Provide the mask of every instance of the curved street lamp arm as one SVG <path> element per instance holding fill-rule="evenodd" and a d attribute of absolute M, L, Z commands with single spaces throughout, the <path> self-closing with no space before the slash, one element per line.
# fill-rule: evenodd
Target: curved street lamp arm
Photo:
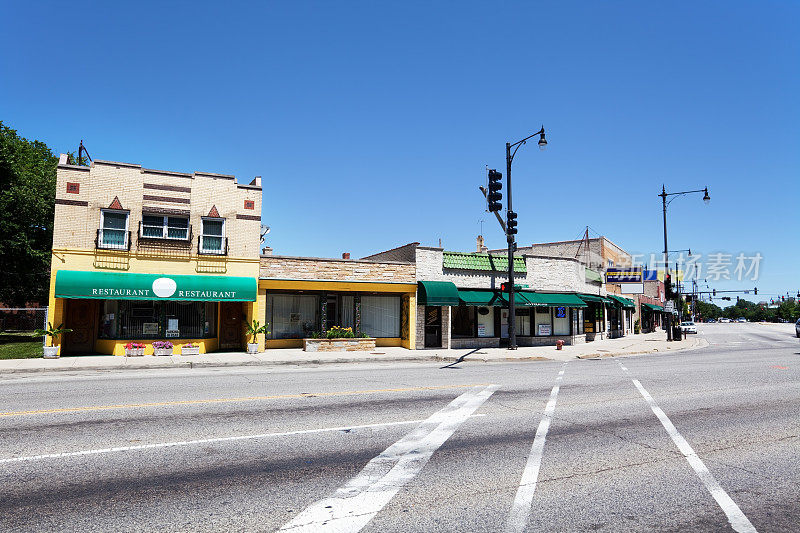
<path fill-rule="evenodd" d="M 509 151 L 511 147 L 515 147 L 512 153 L 510 153 L 509 158 L 510 161 L 513 161 L 514 156 L 519 148 L 524 144 L 526 144 L 526 141 L 538 135 L 545 133 L 543 126 L 539 131 L 523 139 L 512 144 L 508 144 Z"/>

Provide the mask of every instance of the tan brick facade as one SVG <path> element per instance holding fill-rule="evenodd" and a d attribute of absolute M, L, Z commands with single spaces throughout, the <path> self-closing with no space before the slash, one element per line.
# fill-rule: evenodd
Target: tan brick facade
<path fill-rule="evenodd" d="M 416 283 L 416 269 L 414 264 L 387 261 L 379 262 L 356 260 L 344 260 L 319 258 L 278 256 L 261 256 L 260 273 L 260 279 L 315 280 L 350 281 L 388 283 Z"/>
<path fill-rule="evenodd" d="M 225 233 L 228 243 L 228 257 L 257 259 L 259 255 L 260 218 L 262 198 L 261 186 L 257 184 L 246 185 L 237 183 L 234 176 L 196 172 L 192 174 L 144 169 L 139 165 L 101 161 L 95 161 L 90 168 L 59 164 L 57 175 L 54 242 L 54 250 L 73 249 L 93 250 L 101 222 L 101 210 L 110 207 L 116 198 L 123 209 L 129 211 L 129 228 L 131 235 L 131 252 L 152 252 L 154 247 L 139 242 L 137 235 L 143 212 L 189 217 L 193 235 L 189 253 L 194 256 L 197 252 L 197 238 L 202 230 L 201 220 L 214 208 L 225 221 Z M 78 193 L 68 192 L 77 189 Z"/>

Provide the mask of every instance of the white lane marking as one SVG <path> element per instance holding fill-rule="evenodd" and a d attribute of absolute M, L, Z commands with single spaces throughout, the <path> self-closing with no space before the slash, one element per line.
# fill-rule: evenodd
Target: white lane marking
<path fill-rule="evenodd" d="M 185 441 L 177 441 L 87 450 L 0 459 L 0 464 L 35 461 L 39 460 L 63 458 L 143 450 L 187 446 L 214 443 L 249 440 L 297 435 L 319 433 L 388 427 L 392 426 L 418 424 L 425 421 L 419 420 L 378 423 L 362 425 L 346 426 L 303 430 L 222 437 Z M 475 417 L 486 415 L 471 415 Z"/>
<path fill-rule="evenodd" d="M 720 485 L 690 445 L 678 431 L 674 425 L 648 392 L 644 388 L 639 381 L 631 377 L 632 381 L 650 407 L 652 411 L 660 421 L 672 440 L 687 460 L 707 489 L 726 515 L 731 526 L 737 532 L 756 533 L 756 529 L 738 506 Z M 630 376 L 628 371 L 622 364 L 618 362 L 623 370 Z"/>
<path fill-rule="evenodd" d="M 475 387 L 455 399 L 448 405 L 428 418 L 410 433 L 390 446 L 383 452 L 374 458 L 354 477 L 338 489 L 333 495 L 312 504 L 282 527 L 279 531 L 306 532 L 357 532 L 369 523 L 373 518 L 395 495 L 402 487 L 419 473 L 436 450 L 453 434 L 455 430 L 497 390 L 497 384 L 486 387 Z"/>
<path fill-rule="evenodd" d="M 545 408 L 544 414 L 538 426 L 514 502 L 505 526 L 505 533 L 524 531 L 528 520 L 542 459 L 545 442 L 556 404 L 558 394 L 567 363 L 565 362 L 559 372 Z"/>

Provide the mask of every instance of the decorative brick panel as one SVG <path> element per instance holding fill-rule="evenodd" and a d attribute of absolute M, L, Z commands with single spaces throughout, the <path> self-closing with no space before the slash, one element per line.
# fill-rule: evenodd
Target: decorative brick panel
<path fill-rule="evenodd" d="M 79 194 L 80 190 L 80 183 L 68 182 L 66 185 L 66 192 L 68 193 L 75 194 Z"/>
<path fill-rule="evenodd" d="M 273 256 L 261 256 L 260 278 L 265 279 L 327 280 L 338 281 L 389 282 L 416 283 L 416 270 L 414 264 L 328 259 Z"/>
<path fill-rule="evenodd" d="M 254 210 L 255 208 L 255 202 L 251 200 L 245 200 L 244 203 L 244 209 L 249 210 Z"/>

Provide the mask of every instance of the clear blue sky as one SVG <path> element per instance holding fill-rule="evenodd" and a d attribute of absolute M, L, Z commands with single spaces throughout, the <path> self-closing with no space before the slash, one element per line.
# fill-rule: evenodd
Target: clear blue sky
<path fill-rule="evenodd" d="M 264 176 L 264 223 L 273 227 L 268 242 L 279 255 L 337 256 L 347 250 L 357 257 L 413 241 L 472 251 L 481 218 L 489 247 L 504 247 L 504 238 L 476 188 L 484 181 L 486 164 L 504 172 L 504 146 L 546 126 L 550 148 L 541 153 L 534 144 L 521 148 L 514 163 L 514 196 L 521 244 L 578 238 L 587 225 L 632 252 L 647 253 L 662 250 L 660 191 L 663 181 L 671 191 L 709 187 L 713 201 L 706 207 L 699 196 L 677 199 L 669 208 L 669 248 L 690 248 L 696 252 L 762 253 L 760 294 L 800 290 L 800 191 L 800 3 L 790 1 L 650 2 L 302 2 L 226 3 L 157 2 L 3 2 L 4 45 L 0 58 L 0 120 L 59 151 L 74 151 L 82 138 L 94 158 L 140 163 L 149 168 L 233 173 L 242 181 Z M 719 289 L 756 285 L 749 282 L 712 284 Z"/>

